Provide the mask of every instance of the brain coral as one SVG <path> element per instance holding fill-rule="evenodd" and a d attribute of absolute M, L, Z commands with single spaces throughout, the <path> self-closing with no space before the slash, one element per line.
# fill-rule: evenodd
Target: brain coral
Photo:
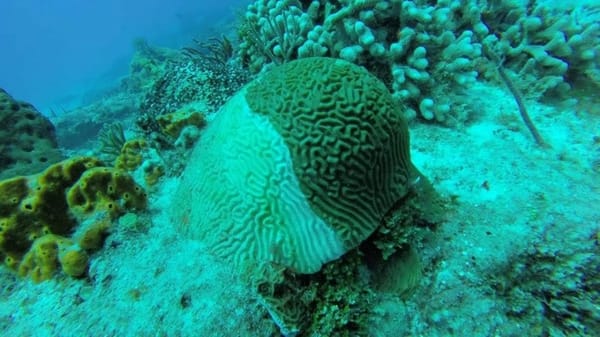
<path fill-rule="evenodd" d="M 193 153 L 178 190 L 173 211 L 174 219 L 189 236 L 202 239 L 216 254 L 239 264 L 270 262 L 288 267 L 300 273 L 314 273 L 325 263 L 335 259 L 367 238 L 379 225 L 384 214 L 407 193 L 410 186 L 420 175 L 410 161 L 408 127 L 385 86 L 365 69 L 342 60 L 316 57 L 290 62 L 272 70 L 252 82 L 230 100 L 208 126 Z"/>
<path fill-rule="evenodd" d="M 18 175 L 27 175 L 37 173 L 50 165 L 63 159 L 63 155 L 58 148 L 54 127 L 49 120 L 39 112 L 29 103 L 16 101 L 7 92 L 0 88 L 0 123 L 2 127 L 0 131 L 0 180 Z"/>

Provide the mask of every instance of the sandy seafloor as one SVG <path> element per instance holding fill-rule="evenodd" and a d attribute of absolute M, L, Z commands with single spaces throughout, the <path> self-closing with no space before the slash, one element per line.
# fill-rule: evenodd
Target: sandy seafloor
<path fill-rule="evenodd" d="M 474 105 L 480 107 L 473 121 L 463 128 L 455 129 L 416 122 L 411 123 L 411 146 L 414 162 L 442 195 L 456 199 L 456 205 L 450 209 L 446 220 L 418 250 L 424 265 L 424 277 L 417 292 L 406 302 L 392 296 L 373 304 L 372 336 L 487 336 L 562 335 L 560 331 L 550 328 L 535 310 L 519 314 L 514 300 L 507 299 L 508 288 L 552 278 L 557 275 L 528 275 L 529 279 L 504 280 L 509 269 L 528 268 L 524 257 L 543 250 L 546 256 L 579 256 L 597 259 L 600 251 L 596 242 L 600 226 L 600 174 L 592 168 L 600 153 L 593 136 L 600 136 L 600 115 L 580 105 L 549 106 L 527 101 L 530 113 L 551 148 L 539 148 L 519 119 L 516 105 L 506 89 L 488 84 L 478 84 L 471 94 Z M 108 238 L 104 248 L 93 256 L 87 280 L 53 280 L 39 284 L 17 279 L 4 269 L 0 269 L 0 335 L 5 336 L 265 336 L 271 329 L 271 323 L 265 311 L 226 265 L 208 255 L 200 242 L 182 238 L 169 223 L 167 213 L 170 197 L 177 185 L 177 179 L 165 179 L 151 194 L 149 217 L 140 217 L 140 227 L 117 228 Z M 539 302 L 521 306 L 540 307 Z"/>

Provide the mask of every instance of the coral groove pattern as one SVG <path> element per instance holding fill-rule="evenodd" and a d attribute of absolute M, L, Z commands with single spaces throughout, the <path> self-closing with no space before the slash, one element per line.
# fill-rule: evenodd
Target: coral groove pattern
<path fill-rule="evenodd" d="M 284 67 L 279 67 L 265 75 L 262 80 L 249 86 L 246 98 L 252 110 L 265 115 L 283 137 L 292 154 L 295 174 L 299 178 L 301 190 L 309 200 L 312 208 L 335 229 L 347 247 L 354 247 L 370 235 L 390 206 L 406 193 L 406 187 L 415 174 L 413 170 L 408 149 L 409 138 L 406 123 L 395 107 L 386 87 L 362 68 L 350 66 L 344 60 L 333 61 L 327 58 L 310 58 L 296 61 Z"/>
<path fill-rule="evenodd" d="M 400 112 L 395 109 L 390 95 L 383 84 L 362 68 L 345 61 L 326 58 L 309 58 L 285 64 L 253 82 L 230 100 L 208 126 L 193 153 L 174 201 L 173 218 L 186 234 L 204 241 L 217 255 L 233 261 L 238 265 L 269 262 L 279 264 L 301 273 L 317 272 L 324 263 L 336 259 L 368 237 L 378 226 L 383 215 L 405 194 L 418 173 L 411 164 L 408 148 L 408 128 Z"/>

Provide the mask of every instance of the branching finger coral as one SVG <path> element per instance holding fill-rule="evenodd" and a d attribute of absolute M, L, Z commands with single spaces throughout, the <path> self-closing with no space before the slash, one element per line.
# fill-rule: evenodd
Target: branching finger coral
<path fill-rule="evenodd" d="M 240 30 L 240 59 L 251 72 L 258 73 L 267 67 L 300 58 L 320 56 L 339 58 L 363 66 L 382 80 L 391 92 L 397 104 L 403 106 L 407 118 L 419 117 L 428 121 L 457 126 L 466 123 L 476 110 L 466 98 L 470 87 L 480 77 L 496 80 L 496 67 L 488 66 L 482 51 L 482 47 L 490 47 L 506 60 L 503 65 L 508 74 L 516 73 L 520 79 L 515 85 L 527 98 L 550 97 L 567 93 L 578 82 L 600 84 L 600 9 L 597 4 L 579 8 L 553 8 L 547 2 L 533 1 L 442 0 L 436 1 L 419 0 L 301 1 L 258 0 L 248 6 L 245 26 L 253 29 Z"/>

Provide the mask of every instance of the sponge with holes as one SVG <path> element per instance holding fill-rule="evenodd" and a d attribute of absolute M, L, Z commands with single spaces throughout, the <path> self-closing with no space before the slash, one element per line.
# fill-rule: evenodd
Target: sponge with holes
<path fill-rule="evenodd" d="M 67 275 L 80 276 L 85 270 L 87 263 L 87 250 L 91 251 L 99 248 L 98 240 L 108 228 L 104 223 L 121 215 L 124 211 L 146 208 L 146 197 L 144 192 L 126 172 L 106 167 L 97 159 L 90 157 L 76 157 L 52 165 L 38 175 L 28 176 L 20 176 L 0 181 L 0 257 L 6 266 L 24 276 L 29 276 L 36 281 L 46 280 L 57 270 L 56 266 L 60 264 Z M 84 229 L 80 225 L 84 222 L 92 224 Z M 72 237 L 76 231 L 78 236 Z"/>

